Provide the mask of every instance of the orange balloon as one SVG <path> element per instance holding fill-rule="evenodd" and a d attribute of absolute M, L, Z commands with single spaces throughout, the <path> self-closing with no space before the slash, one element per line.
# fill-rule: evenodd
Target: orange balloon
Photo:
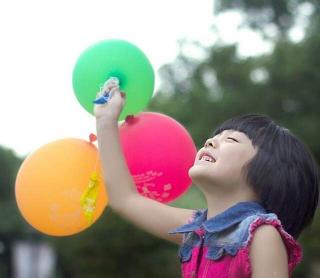
<path fill-rule="evenodd" d="M 52 142 L 43 146 L 28 156 L 22 164 L 17 175 L 15 189 L 16 200 L 20 211 L 29 224 L 43 233 L 55 236 L 65 236 L 74 234 L 84 230 L 90 226 L 100 217 L 106 206 L 108 201 L 108 197 L 104 186 L 97 148 L 92 143 L 79 139 L 74 139 L 70 138 Z"/>

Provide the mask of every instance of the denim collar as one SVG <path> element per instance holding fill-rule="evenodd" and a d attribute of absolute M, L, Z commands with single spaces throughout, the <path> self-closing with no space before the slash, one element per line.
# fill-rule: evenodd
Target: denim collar
<path fill-rule="evenodd" d="M 264 209 L 260 203 L 256 202 L 240 202 L 235 205 L 229 208 L 223 212 L 207 220 L 207 209 L 203 210 L 198 210 L 195 215 L 192 222 L 179 227 L 169 231 L 169 234 L 181 233 L 185 233 L 192 232 L 201 228 L 208 232 L 213 233 L 220 232 L 225 230 L 240 222 L 249 216 L 259 213 L 266 213 L 265 209 Z"/>

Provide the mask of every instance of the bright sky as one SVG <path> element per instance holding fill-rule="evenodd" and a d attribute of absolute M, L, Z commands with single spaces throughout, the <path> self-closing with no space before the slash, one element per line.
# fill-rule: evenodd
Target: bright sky
<path fill-rule="evenodd" d="M 161 65 L 173 61 L 177 53 L 177 41 L 182 38 L 199 41 L 206 45 L 212 44 L 215 40 L 210 28 L 214 23 L 223 28 L 223 34 L 226 41 L 235 41 L 242 34 L 234 32 L 241 19 L 236 13 L 224 18 L 213 18 L 213 0 L 161 0 L 156 1 L 140 0 L 133 1 L 127 0 L 106 1 L 100 0 L 57 0 L 53 1 L 43 0 L 11 0 L 0 2 L 0 34 L 1 38 L 0 51 L 0 145 L 13 149 L 19 155 L 25 155 L 54 140 L 70 137 L 86 139 L 91 132 L 95 132 L 95 124 L 94 117 L 85 111 L 75 98 L 72 87 L 72 73 L 75 62 L 82 51 L 92 44 L 103 39 L 116 38 L 123 39 L 135 44 L 147 55 L 156 72 L 156 86 L 160 85 L 157 71 Z M 253 52 L 267 47 L 251 33 L 245 33 L 244 51 Z M 256 44 L 251 43 L 255 40 Z"/>

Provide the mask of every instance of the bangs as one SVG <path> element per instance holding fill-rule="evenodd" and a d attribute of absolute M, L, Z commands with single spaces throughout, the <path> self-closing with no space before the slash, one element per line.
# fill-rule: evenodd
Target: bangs
<path fill-rule="evenodd" d="M 256 146 L 261 147 L 264 142 L 272 140 L 276 134 L 281 128 L 272 121 L 272 119 L 267 116 L 263 115 L 254 114 L 246 115 L 229 119 L 216 128 L 217 129 L 213 132 L 213 136 L 219 134 L 225 130 L 233 130 L 241 132 L 247 135 L 247 137 L 251 140 L 253 145 Z"/>

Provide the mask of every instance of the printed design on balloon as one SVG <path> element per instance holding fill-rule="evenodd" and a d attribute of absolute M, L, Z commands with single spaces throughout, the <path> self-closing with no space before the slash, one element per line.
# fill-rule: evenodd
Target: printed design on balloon
<path fill-rule="evenodd" d="M 156 178 L 163 176 L 163 172 L 158 172 L 151 170 L 148 171 L 144 173 L 133 175 L 134 180 L 138 190 L 140 192 L 145 196 L 150 198 L 161 202 L 165 198 L 169 197 L 170 195 L 170 191 L 172 190 L 172 186 L 170 183 L 166 184 L 163 185 L 163 191 L 161 194 L 158 187 L 157 190 L 153 190 L 156 186 L 155 182 Z"/>
<path fill-rule="evenodd" d="M 80 225 L 78 223 L 81 216 L 81 212 L 80 210 L 70 211 L 67 212 L 63 210 L 63 207 L 58 203 L 54 203 L 50 205 L 48 219 L 55 227 L 62 229 L 69 229 L 75 227 L 79 227 L 80 229 Z"/>

